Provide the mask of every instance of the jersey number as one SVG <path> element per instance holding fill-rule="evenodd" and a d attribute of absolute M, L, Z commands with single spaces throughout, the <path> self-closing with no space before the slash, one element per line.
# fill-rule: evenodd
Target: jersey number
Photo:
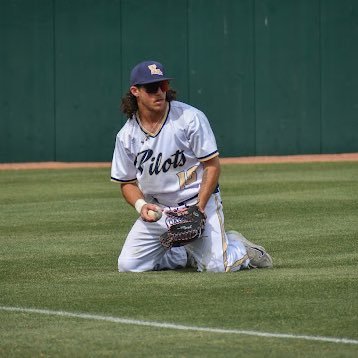
<path fill-rule="evenodd" d="M 183 189 L 188 185 L 196 181 L 197 179 L 197 175 L 196 170 L 198 167 L 199 166 L 194 166 L 185 171 L 184 171 L 177 173 L 177 177 L 178 175 L 180 189 Z"/>

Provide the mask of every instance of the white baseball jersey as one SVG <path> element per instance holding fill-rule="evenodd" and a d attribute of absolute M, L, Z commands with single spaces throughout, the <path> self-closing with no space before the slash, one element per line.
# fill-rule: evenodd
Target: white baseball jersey
<path fill-rule="evenodd" d="M 203 172 L 203 162 L 219 155 L 215 138 L 207 118 L 203 112 L 182 102 L 173 101 L 168 104 L 168 111 L 156 133 L 150 133 L 143 128 L 137 115 L 129 119 L 117 135 L 112 164 L 111 175 L 112 180 L 120 183 L 137 182 L 145 197 L 148 201 L 152 200 L 166 206 L 178 206 L 195 197 L 198 193 Z"/>

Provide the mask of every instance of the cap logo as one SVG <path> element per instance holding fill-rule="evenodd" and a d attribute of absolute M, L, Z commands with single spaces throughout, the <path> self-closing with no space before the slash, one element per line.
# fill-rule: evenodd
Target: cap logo
<path fill-rule="evenodd" d="M 162 71 L 158 68 L 157 68 L 156 64 L 151 64 L 153 65 L 148 65 L 148 67 L 151 73 L 151 75 L 161 75 L 161 76 L 163 75 Z"/>

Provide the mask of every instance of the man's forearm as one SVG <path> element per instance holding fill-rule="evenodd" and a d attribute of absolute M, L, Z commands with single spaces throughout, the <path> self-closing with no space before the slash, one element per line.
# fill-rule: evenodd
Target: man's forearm
<path fill-rule="evenodd" d="M 122 194 L 124 198 L 128 203 L 134 207 L 137 200 L 139 199 L 143 199 L 143 194 L 136 183 L 128 183 L 124 184 L 121 184 L 121 188 Z"/>
<path fill-rule="evenodd" d="M 198 194 L 199 200 L 198 204 L 200 211 L 204 211 L 206 205 L 210 197 L 214 191 L 218 183 L 219 178 L 220 174 L 220 166 L 219 159 L 220 158 L 216 157 L 204 163 L 204 169 L 201 186 L 200 185 L 199 196 Z"/>

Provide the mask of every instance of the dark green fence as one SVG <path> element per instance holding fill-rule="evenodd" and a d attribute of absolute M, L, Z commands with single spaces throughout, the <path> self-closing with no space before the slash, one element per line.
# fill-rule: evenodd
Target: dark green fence
<path fill-rule="evenodd" d="M 269 155 L 358 152 L 358 1 L 353 0 L 33 0 L 0 0 L 0 162 L 53 161 L 111 161 L 115 134 L 125 122 L 119 111 L 120 98 L 127 89 L 130 68 L 142 59 L 155 59 L 163 62 L 175 79 L 172 83 L 179 93 L 179 99 L 198 107 L 206 113 L 215 131 L 222 156 Z"/>

